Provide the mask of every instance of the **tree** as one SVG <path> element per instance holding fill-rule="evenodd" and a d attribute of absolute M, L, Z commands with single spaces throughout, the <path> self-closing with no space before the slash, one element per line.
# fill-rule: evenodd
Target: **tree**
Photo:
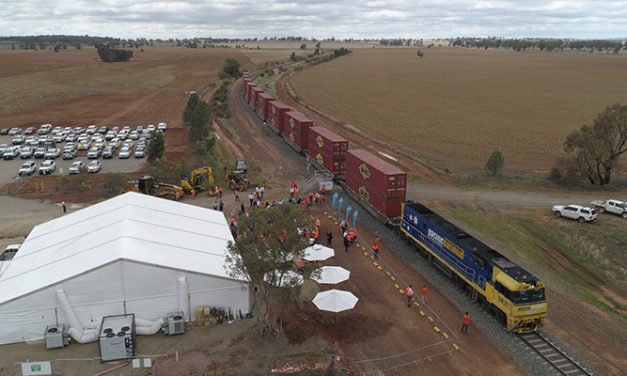
<path fill-rule="evenodd" d="M 618 162 L 621 155 L 627 151 L 627 105 L 614 104 L 598 114 L 592 125 L 582 125 L 580 129 L 569 134 L 564 143 L 564 150 L 571 155 L 571 160 L 576 161 L 581 173 L 586 176 L 591 184 L 605 185 L 610 183 L 613 168 Z"/>
<path fill-rule="evenodd" d="M 493 175 L 497 175 L 501 171 L 504 166 L 505 161 L 503 154 L 499 148 L 493 151 L 488 160 L 485 167 L 489 174 Z"/>
<path fill-rule="evenodd" d="M 190 129 L 189 130 L 188 137 L 191 145 L 199 141 L 203 141 L 207 139 L 210 132 L 210 128 L 209 124 L 210 120 L 209 111 L 209 107 L 206 102 L 200 100 L 194 108 L 190 116 L 189 125 Z"/>
<path fill-rule="evenodd" d="M 301 210 L 290 204 L 282 204 L 266 209 L 252 209 L 249 217 L 242 216 L 238 221 L 236 243 L 230 242 L 227 249 L 226 265 L 230 276 L 246 279 L 253 290 L 254 306 L 258 332 L 259 336 L 273 335 L 282 330 L 282 319 L 285 313 L 296 300 L 300 293 L 300 287 L 295 283 L 285 283 L 284 279 L 285 273 L 294 269 L 294 260 L 302 255 L 302 250 L 308 245 L 304 236 L 298 234 L 297 227 L 313 225 L 312 220 Z M 267 281 L 263 280 L 266 275 L 270 276 Z M 307 269 L 305 275 L 312 271 Z"/>
<path fill-rule="evenodd" d="M 307 45 L 304 43 L 300 45 L 300 49 L 304 50 L 305 49 L 307 48 Z"/>
<path fill-rule="evenodd" d="M 107 62 L 119 62 L 126 61 L 130 60 L 133 56 L 133 52 L 129 50 L 116 49 L 112 48 L 107 44 L 96 43 L 95 47 L 96 47 L 99 56 L 102 61 Z"/>
<path fill-rule="evenodd" d="M 200 101 L 200 97 L 197 93 L 193 93 L 189 98 L 183 113 L 183 120 L 186 125 L 189 125 L 193 111 Z"/>
<path fill-rule="evenodd" d="M 148 147 L 147 159 L 151 163 L 163 157 L 165 149 L 165 142 L 164 137 L 162 132 L 155 132 L 152 133 Z"/>
<path fill-rule="evenodd" d="M 242 75 L 241 70 L 240 64 L 237 60 L 232 58 L 228 58 L 227 60 L 226 58 L 225 64 L 222 71 L 224 75 L 236 78 L 240 77 Z"/>

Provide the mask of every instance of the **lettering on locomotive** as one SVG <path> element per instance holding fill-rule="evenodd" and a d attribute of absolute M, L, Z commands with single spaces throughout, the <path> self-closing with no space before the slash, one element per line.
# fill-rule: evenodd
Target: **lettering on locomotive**
<path fill-rule="evenodd" d="M 461 259 L 464 260 L 464 251 L 452 242 L 449 240 L 444 238 L 432 230 L 430 228 L 428 231 L 428 237 L 438 244 L 451 252 Z"/>

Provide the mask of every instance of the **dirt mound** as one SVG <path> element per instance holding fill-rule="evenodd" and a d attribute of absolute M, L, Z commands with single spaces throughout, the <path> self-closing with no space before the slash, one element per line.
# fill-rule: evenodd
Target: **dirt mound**
<path fill-rule="evenodd" d="M 376 337 L 387 332 L 393 323 L 390 321 L 384 320 L 353 312 L 347 312 L 336 314 L 329 312 L 324 312 L 320 311 L 312 305 L 308 306 L 300 310 L 293 312 L 283 325 L 284 332 L 290 343 L 295 344 L 300 344 L 306 341 L 311 337 L 317 335 L 332 343 L 336 343 L 341 342 L 345 344 L 363 341 Z"/>

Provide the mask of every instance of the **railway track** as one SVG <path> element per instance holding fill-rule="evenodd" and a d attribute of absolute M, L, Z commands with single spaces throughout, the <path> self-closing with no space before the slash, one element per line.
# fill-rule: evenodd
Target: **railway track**
<path fill-rule="evenodd" d="M 561 375 L 574 376 L 590 376 L 594 374 L 581 366 L 574 360 L 559 349 L 550 341 L 538 333 L 520 334 L 521 340 L 534 350 L 538 354 L 558 371 Z"/>

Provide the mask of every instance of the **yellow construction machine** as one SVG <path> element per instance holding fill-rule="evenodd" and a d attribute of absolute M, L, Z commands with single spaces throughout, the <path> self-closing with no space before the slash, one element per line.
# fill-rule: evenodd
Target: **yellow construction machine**
<path fill-rule="evenodd" d="M 214 189 L 215 181 L 211 167 L 204 166 L 196 169 L 191 172 L 189 177 L 183 177 L 181 180 L 181 186 L 186 193 L 190 193 L 193 189 L 197 191 L 207 191 L 211 194 L 217 194 Z"/>
<path fill-rule="evenodd" d="M 183 189 L 181 187 L 174 185 L 155 181 L 154 177 L 150 176 L 144 176 L 134 180 L 128 181 L 123 191 L 124 192 L 128 192 L 130 191 L 142 193 L 152 196 L 170 199 L 178 201 L 183 197 L 184 193 Z"/>
<path fill-rule="evenodd" d="M 226 167 L 225 168 L 225 179 L 228 183 L 230 189 L 233 190 L 245 191 L 250 185 L 250 181 L 247 177 L 245 171 L 241 170 L 236 170 Z"/>

